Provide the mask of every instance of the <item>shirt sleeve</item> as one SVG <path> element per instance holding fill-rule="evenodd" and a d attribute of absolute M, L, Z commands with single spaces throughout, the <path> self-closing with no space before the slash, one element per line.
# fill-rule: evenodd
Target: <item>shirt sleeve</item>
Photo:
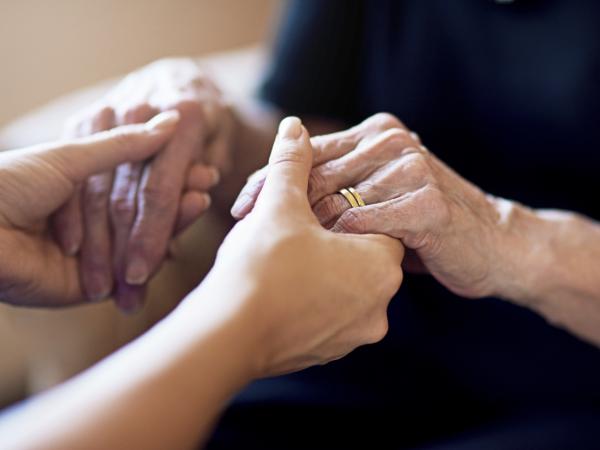
<path fill-rule="evenodd" d="M 362 2 L 357 0 L 292 0 L 288 4 L 283 16 L 274 46 L 272 61 L 259 92 L 261 99 L 274 105 L 288 114 L 321 116 L 345 121 L 352 120 L 356 114 L 356 103 L 360 54 L 361 31 L 360 23 Z"/>

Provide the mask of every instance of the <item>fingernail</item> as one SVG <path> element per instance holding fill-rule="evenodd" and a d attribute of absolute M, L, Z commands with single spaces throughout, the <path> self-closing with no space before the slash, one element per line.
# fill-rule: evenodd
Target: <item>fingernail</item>
<path fill-rule="evenodd" d="M 212 202 L 210 195 L 206 193 L 203 193 L 201 194 L 205 204 L 205 209 L 208 209 L 210 206 Z"/>
<path fill-rule="evenodd" d="M 251 197 L 245 193 L 241 193 L 236 200 L 234 204 L 231 209 L 231 215 L 235 218 L 239 218 L 242 216 L 249 205 Z"/>
<path fill-rule="evenodd" d="M 213 167 L 212 166 L 210 170 L 211 176 L 211 185 L 213 186 L 218 184 L 220 180 L 220 173 L 218 169 Z"/>
<path fill-rule="evenodd" d="M 126 282 L 131 285 L 143 285 L 147 280 L 149 275 L 148 270 L 147 264 L 143 259 L 138 257 L 134 257 L 128 265 L 126 273 Z"/>
<path fill-rule="evenodd" d="M 287 117 L 281 121 L 278 132 L 280 136 L 286 138 L 295 139 L 299 138 L 302 133 L 302 125 L 300 119 L 291 115 L 290 117 Z"/>
<path fill-rule="evenodd" d="M 103 300 L 107 298 L 110 293 L 111 289 L 105 277 L 101 276 L 94 276 L 90 281 L 88 289 L 88 297 L 91 302 L 95 302 Z"/>
<path fill-rule="evenodd" d="M 159 131 L 168 130 L 172 128 L 179 120 L 180 116 L 178 111 L 174 110 L 163 112 L 157 115 L 149 121 L 147 122 L 146 126 L 149 130 L 154 131 Z"/>

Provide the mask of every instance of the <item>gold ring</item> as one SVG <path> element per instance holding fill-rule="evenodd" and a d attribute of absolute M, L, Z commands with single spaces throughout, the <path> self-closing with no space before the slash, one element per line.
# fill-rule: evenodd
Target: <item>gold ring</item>
<path fill-rule="evenodd" d="M 362 207 L 366 206 L 365 202 L 364 201 L 358 192 L 353 187 L 349 187 L 348 189 L 352 195 L 353 195 L 357 202 L 360 207 Z"/>
<path fill-rule="evenodd" d="M 338 192 L 345 197 L 348 202 L 351 206 L 352 208 L 356 208 L 360 206 L 359 205 L 356 199 L 348 189 L 344 188 L 338 191 Z"/>

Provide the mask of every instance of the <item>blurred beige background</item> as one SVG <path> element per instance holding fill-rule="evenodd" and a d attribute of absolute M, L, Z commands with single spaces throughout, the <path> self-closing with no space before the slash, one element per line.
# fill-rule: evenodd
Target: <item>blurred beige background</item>
<path fill-rule="evenodd" d="M 9 0 L 0 0 L 0 126 L 28 111 L 58 96 L 101 80 L 119 75 L 158 58 L 166 56 L 199 55 L 260 43 L 270 36 L 280 3 L 276 0 Z"/>

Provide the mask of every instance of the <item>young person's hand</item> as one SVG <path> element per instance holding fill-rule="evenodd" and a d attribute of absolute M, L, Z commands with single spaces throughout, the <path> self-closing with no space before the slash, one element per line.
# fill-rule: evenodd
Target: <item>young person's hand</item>
<path fill-rule="evenodd" d="M 324 229 L 312 212 L 307 193 L 313 151 L 308 134 L 297 118 L 287 118 L 282 123 L 271 155 L 268 174 L 253 211 L 235 226 L 220 248 L 215 266 L 197 291 L 190 296 L 188 303 L 197 302 L 198 308 L 206 308 L 207 297 L 215 297 L 211 309 L 217 308 L 246 319 L 245 326 L 250 328 L 247 335 L 258 337 L 253 352 L 258 359 L 257 375 L 264 376 L 291 371 L 339 358 L 360 345 L 379 341 L 387 332 L 387 308 L 389 301 L 398 289 L 402 280 L 401 263 L 404 249 L 398 240 L 380 235 L 335 234 Z"/>

